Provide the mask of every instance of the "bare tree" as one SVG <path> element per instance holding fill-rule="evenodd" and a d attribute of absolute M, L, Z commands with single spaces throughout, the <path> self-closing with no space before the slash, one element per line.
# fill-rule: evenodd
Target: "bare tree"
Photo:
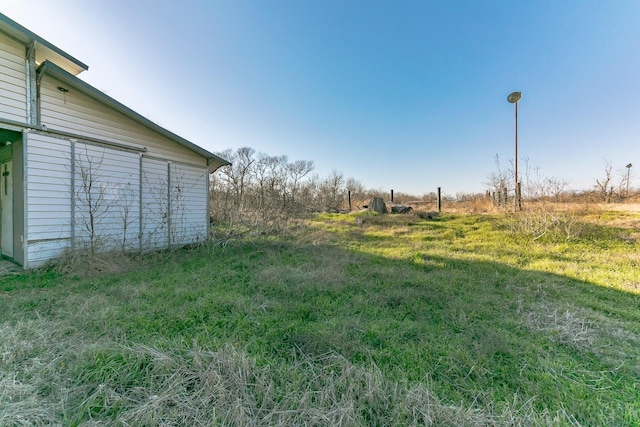
<path fill-rule="evenodd" d="M 246 186 L 250 184 L 251 178 L 251 168 L 255 161 L 255 150 L 248 147 L 244 147 L 237 150 L 236 162 L 232 165 L 236 170 L 236 174 L 238 182 L 238 187 L 239 205 L 243 207 Z"/>
<path fill-rule="evenodd" d="M 363 184 L 355 178 L 349 177 L 346 181 L 345 187 L 350 193 L 351 201 L 356 203 L 356 206 L 361 206 L 366 205 L 367 195 Z"/>
<path fill-rule="evenodd" d="M 557 202 L 568 185 L 566 181 L 557 178 L 544 176 L 538 167 L 531 167 L 528 159 L 524 159 L 525 167 L 525 193 L 531 201 L 553 198 Z"/>
<path fill-rule="evenodd" d="M 234 194 L 234 201 L 236 209 L 243 209 L 246 189 L 250 185 L 252 177 L 251 174 L 252 166 L 256 161 L 254 149 L 247 147 L 243 147 L 234 152 L 228 150 L 222 153 L 223 158 L 230 160 L 232 164 L 221 168 L 222 177 L 227 181 L 227 188 L 231 190 Z"/>
<path fill-rule="evenodd" d="M 257 160 L 255 164 L 254 173 L 255 178 L 257 185 L 257 208 L 261 210 L 264 208 L 266 200 L 267 185 L 269 178 L 269 169 L 270 157 L 264 153 L 260 153 Z"/>
<path fill-rule="evenodd" d="M 252 149 L 245 147 L 234 152 L 229 150 L 220 154 L 234 164 L 226 167 L 210 181 L 212 216 L 230 226 L 235 223 L 251 227 L 258 226 L 272 228 L 286 222 L 292 216 L 299 215 L 309 208 L 309 176 L 313 169 L 313 162 L 301 160 L 289 163 L 287 156 L 272 156 L 262 153 L 257 153 Z"/>
<path fill-rule="evenodd" d="M 606 161 L 604 172 L 605 176 L 601 179 L 596 179 L 595 187 L 598 193 L 602 198 L 605 203 L 611 203 L 615 190 L 613 186 L 614 185 L 610 185 L 612 180 L 612 166 L 610 162 Z"/>
<path fill-rule="evenodd" d="M 287 156 L 272 156 L 268 158 L 267 166 L 269 175 L 268 174 L 267 186 L 271 199 L 274 200 L 282 201 L 286 183 L 286 167 L 288 160 Z"/>
<path fill-rule="evenodd" d="M 85 144 L 84 151 L 76 155 L 74 163 L 77 180 L 74 190 L 73 202 L 75 206 L 76 215 L 75 222 L 86 233 L 87 239 L 84 243 L 88 245 L 91 254 L 95 254 L 103 240 L 98 227 L 107 214 L 111 207 L 111 201 L 107 196 L 108 188 L 101 174 L 101 170 L 104 159 L 104 151 L 98 154 L 91 154 Z"/>
<path fill-rule="evenodd" d="M 343 205 L 344 199 L 344 195 L 343 195 L 345 179 L 342 173 L 334 169 L 330 175 L 321 183 L 321 197 L 326 208 L 332 211 L 339 211 Z"/>
<path fill-rule="evenodd" d="M 313 163 L 314 162 L 310 161 L 299 160 L 292 163 L 287 163 L 286 169 L 288 174 L 289 182 L 289 191 L 291 203 L 295 203 L 297 193 L 300 187 L 301 180 L 309 174 L 313 169 Z"/>

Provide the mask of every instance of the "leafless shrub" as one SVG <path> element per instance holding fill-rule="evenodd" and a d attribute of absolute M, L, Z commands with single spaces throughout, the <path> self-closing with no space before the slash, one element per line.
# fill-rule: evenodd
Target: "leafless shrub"
<path fill-rule="evenodd" d="M 500 162 L 499 157 L 496 153 L 495 160 L 496 170 L 487 176 L 488 181 L 485 184 L 489 190 L 496 206 L 505 206 L 507 203 L 507 199 L 508 195 L 511 190 L 515 193 L 515 184 L 513 181 L 513 176 L 512 169 L 502 169 Z"/>
<path fill-rule="evenodd" d="M 535 240 L 543 238 L 555 241 L 562 241 L 571 240 L 581 235 L 584 229 L 583 223 L 579 220 L 580 214 L 576 209 L 568 207 L 564 200 L 568 198 L 565 190 L 567 185 L 563 180 L 546 177 L 540 173 L 539 169 L 531 167 L 525 159 L 525 180 L 522 192 L 524 203 L 517 209 L 512 205 L 505 204 L 506 198 L 501 199 L 501 203 L 496 204 L 494 199 L 494 205 L 504 208 L 504 217 L 503 224 L 508 231 L 514 234 L 529 236 Z"/>
<path fill-rule="evenodd" d="M 584 225 L 579 219 L 579 213 L 573 210 L 563 208 L 562 206 L 554 203 L 546 202 L 528 203 L 522 211 L 510 212 L 506 212 L 502 223 L 509 232 L 515 234 L 528 236 L 536 240 L 543 238 L 549 239 L 552 241 L 565 241 L 574 239 L 580 236 L 584 229 Z"/>

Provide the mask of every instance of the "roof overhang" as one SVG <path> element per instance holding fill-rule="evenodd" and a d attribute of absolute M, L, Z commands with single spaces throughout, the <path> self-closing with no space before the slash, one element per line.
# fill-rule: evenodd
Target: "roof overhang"
<path fill-rule="evenodd" d="M 55 78 L 61 81 L 86 95 L 91 97 L 144 126 L 206 158 L 210 173 L 212 173 L 220 167 L 232 164 L 224 159 L 181 137 L 160 126 L 100 91 L 92 86 L 49 61 L 45 61 L 37 70 L 38 75 L 45 74 Z"/>
<path fill-rule="evenodd" d="M 48 60 L 52 61 L 58 64 L 66 71 L 76 76 L 83 71 L 88 70 L 88 66 L 49 42 L 4 15 L 0 13 L 0 30 L 27 46 L 32 46 L 35 51 L 35 59 L 36 63 L 40 64 Z"/>

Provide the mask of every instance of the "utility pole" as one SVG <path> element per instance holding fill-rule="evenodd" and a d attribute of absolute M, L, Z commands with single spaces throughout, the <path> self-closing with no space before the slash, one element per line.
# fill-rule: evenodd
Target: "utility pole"
<path fill-rule="evenodd" d="M 518 102 L 521 98 L 521 92 L 512 92 L 507 99 L 509 103 L 515 104 L 515 209 L 520 211 L 522 207 L 521 202 L 521 192 L 519 180 L 518 175 Z"/>

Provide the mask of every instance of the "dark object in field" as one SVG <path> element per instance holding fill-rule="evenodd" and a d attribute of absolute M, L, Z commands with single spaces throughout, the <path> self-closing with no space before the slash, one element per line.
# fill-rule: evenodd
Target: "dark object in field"
<path fill-rule="evenodd" d="M 391 208 L 392 213 L 403 214 L 409 213 L 413 210 L 412 207 L 401 205 L 396 205 Z"/>
<path fill-rule="evenodd" d="M 439 217 L 441 215 L 437 212 L 419 212 L 418 215 L 420 218 L 425 219 L 432 220 Z"/>

